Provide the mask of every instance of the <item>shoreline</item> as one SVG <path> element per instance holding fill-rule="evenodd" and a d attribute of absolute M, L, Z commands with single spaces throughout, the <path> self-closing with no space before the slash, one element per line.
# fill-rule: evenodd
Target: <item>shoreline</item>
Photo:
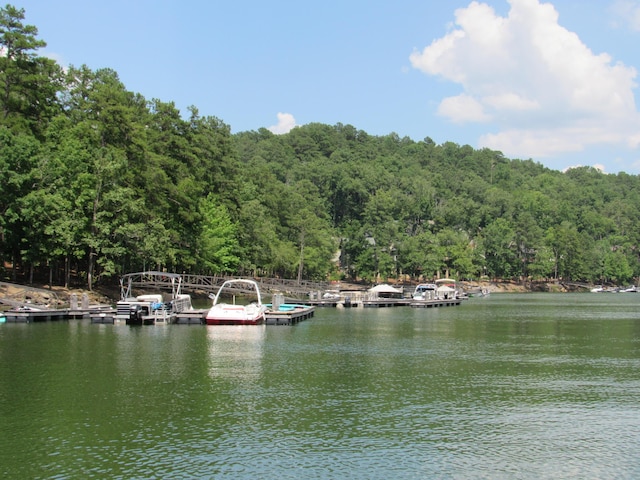
<path fill-rule="evenodd" d="M 60 286 L 51 286 L 39 284 L 28 285 L 0 282 L 0 298 L 4 298 L 19 302 L 55 306 L 59 307 L 69 304 L 70 298 L 74 293 L 80 300 L 84 294 L 89 297 L 89 303 L 93 305 L 97 304 L 102 305 L 106 304 L 113 305 L 119 300 L 119 289 L 112 287 L 98 287 L 92 291 L 80 288 L 72 288 Z M 572 284 L 572 286 L 558 282 L 545 282 L 524 284 L 515 282 L 469 281 L 461 281 L 457 283 L 466 291 L 476 291 L 484 289 L 492 293 L 516 293 L 539 292 L 555 293 L 588 292 L 591 287 L 587 285 Z M 349 290 L 348 286 L 356 284 L 338 282 L 342 290 Z M 359 284 L 357 289 L 369 288 Z"/>

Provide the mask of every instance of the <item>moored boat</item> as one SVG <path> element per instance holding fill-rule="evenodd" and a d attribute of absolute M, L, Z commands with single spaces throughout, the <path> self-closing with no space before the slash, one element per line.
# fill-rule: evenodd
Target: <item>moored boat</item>
<path fill-rule="evenodd" d="M 249 279 L 232 279 L 224 282 L 214 297 L 212 306 L 205 317 L 205 321 L 207 325 L 256 325 L 264 323 L 267 306 L 262 303 L 261 295 L 257 282 Z M 225 290 L 237 290 L 243 293 L 253 294 L 257 297 L 257 301 L 247 304 L 225 303 L 220 301 L 222 295 Z"/>
<path fill-rule="evenodd" d="M 117 303 L 115 321 L 124 321 L 130 325 L 144 325 L 169 324 L 173 322 L 177 313 L 193 309 L 190 295 L 181 293 L 182 283 L 181 275 L 173 273 L 151 271 L 126 274 L 120 278 L 121 298 Z M 133 287 L 138 287 L 152 285 L 157 288 L 171 291 L 163 295 L 162 293 L 133 295 Z"/>
<path fill-rule="evenodd" d="M 415 289 L 412 295 L 413 300 L 432 300 L 436 298 L 436 291 L 437 287 L 436 284 L 430 283 L 425 283 L 423 284 L 418 284 Z"/>
<path fill-rule="evenodd" d="M 462 296 L 458 288 L 457 282 L 454 279 L 444 278 L 435 281 L 436 287 L 436 295 L 438 299 L 442 300 L 446 300 L 455 298 L 459 298 Z"/>

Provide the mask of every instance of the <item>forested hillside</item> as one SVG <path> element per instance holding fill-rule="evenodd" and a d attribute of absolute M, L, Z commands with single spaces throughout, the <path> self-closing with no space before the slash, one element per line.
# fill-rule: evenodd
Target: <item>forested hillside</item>
<path fill-rule="evenodd" d="M 416 279 L 447 275 L 460 278 L 553 279 L 625 284 L 639 276 L 640 182 L 637 176 L 604 174 L 590 167 L 554 172 L 533 161 L 506 159 L 500 152 L 449 143 L 437 145 L 429 138 L 417 141 L 395 135 L 373 136 L 350 125 L 307 124 L 280 136 L 263 129 L 236 134 L 219 118 L 200 116 L 196 107 L 181 113 L 170 100 L 149 99 L 127 90 L 112 69 L 67 68 L 36 53 L 46 44 L 38 38 L 36 28 L 25 24 L 25 12 L 10 6 L 0 10 L 0 252 L 3 278 L 40 279 L 62 284 L 78 279 L 89 286 L 127 272 L 151 269 L 207 274 L 223 273 L 313 279 L 359 278 L 371 281 L 406 276 Z"/>

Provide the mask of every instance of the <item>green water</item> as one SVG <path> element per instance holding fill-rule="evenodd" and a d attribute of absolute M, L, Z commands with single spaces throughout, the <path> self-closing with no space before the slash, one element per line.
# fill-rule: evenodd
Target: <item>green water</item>
<path fill-rule="evenodd" d="M 263 479 L 336 478 L 388 479 L 465 478 L 640 478 L 640 294 L 498 294 L 466 301 L 461 306 L 436 309 L 318 309 L 314 317 L 295 326 L 154 326 L 95 325 L 82 321 L 0 325 L 0 476 L 4 478 L 259 478 Z"/>

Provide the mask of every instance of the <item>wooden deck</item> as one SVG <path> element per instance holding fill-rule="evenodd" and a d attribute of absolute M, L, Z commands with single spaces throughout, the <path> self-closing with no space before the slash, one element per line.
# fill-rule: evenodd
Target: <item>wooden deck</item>
<path fill-rule="evenodd" d="M 311 306 L 302 306 L 293 310 L 279 311 L 267 310 L 265 318 L 267 325 L 294 325 L 306 319 L 313 317 L 315 313 L 315 307 Z M 195 309 L 175 314 L 171 324 L 180 325 L 203 325 L 206 323 L 205 318 L 209 309 Z M 91 323 L 100 324 L 126 323 L 123 321 L 118 321 L 115 317 L 115 310 L 108 312 L 104 311 L 91 314 Z"/>
<path fill-rule="evenodd" d="M 291 325 L 296 324 L 306 319 L 313 317 L 315 313 L 315 307 L 306 305 L 302 305 L 292 310 L 281 311 L 277 310 L 267 310 L 266 315 L 266 325 Z"/>
<path fill-rule="evenodd" d="M 350 308 L 384 308 L 404 306 L 408 306 L 416 308 L 428 308 L 460 305 L 466 298 L 425 300 L 419 301 L 408 298 L 368 298 L 365 296 L 347 300 L 345 298 L 333 299 L 312 300 L 308 302 L 311 305 L 319 307 Z"/>
<path fill-rule="evenodd" d="M 41 321 L 64 320 L 69 318 L 69 309 L 60 309 L 58 310 L 9 310 L 4 312 L 7 323 L 27 323 Z"/>
<path fill-rule="evenodd" d="M 416 308 L 433 308 L 449 306 L 456 306 L 461 304 L 464 298 L 458 298 L 454 299 L 430 300 L 412 301 L 410 304 L 411 307 Z"/>

